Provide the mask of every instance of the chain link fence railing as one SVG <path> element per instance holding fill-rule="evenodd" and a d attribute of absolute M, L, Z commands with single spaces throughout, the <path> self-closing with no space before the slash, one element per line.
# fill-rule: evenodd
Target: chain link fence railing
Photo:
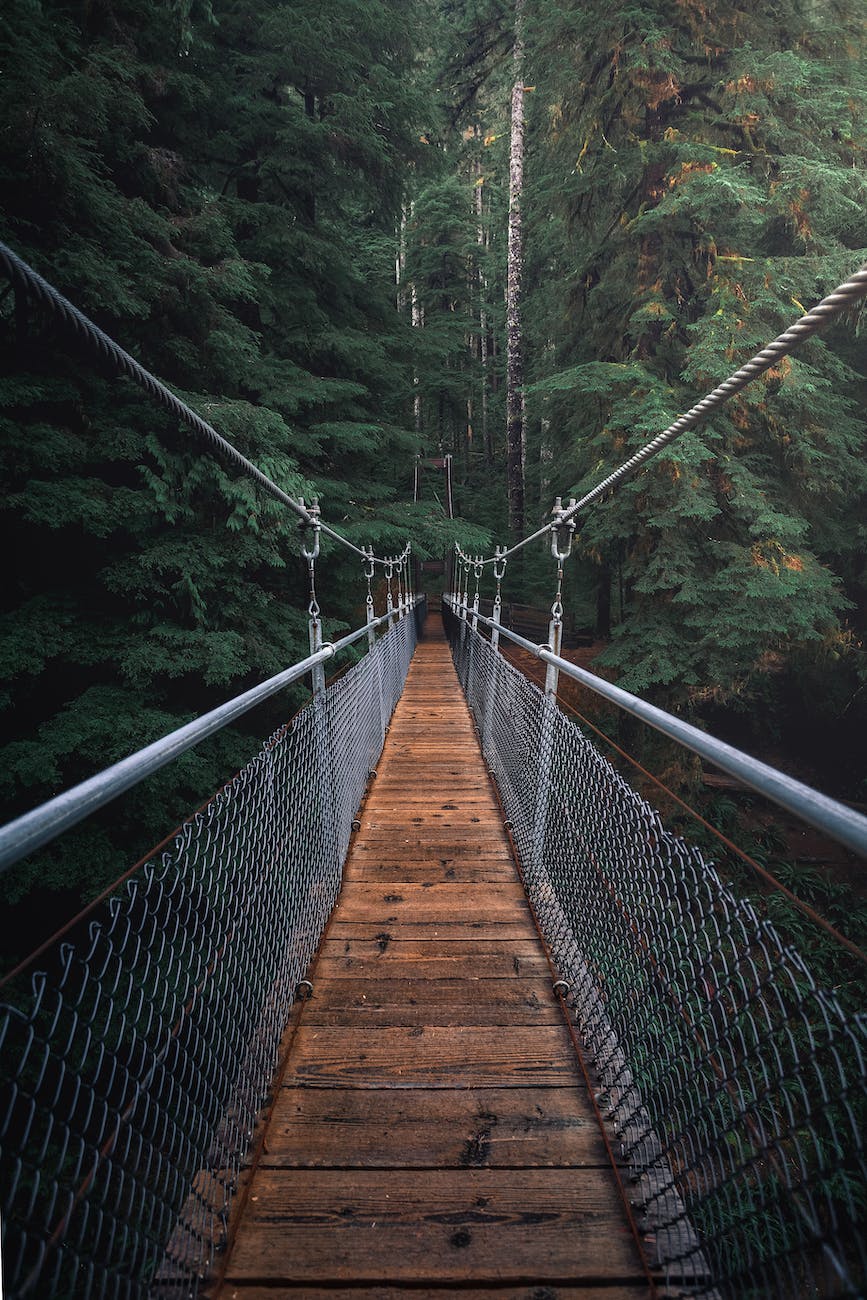
<path fill-rule="evenodd" d="M 444 606 L 444 619 L 458 670 L 517 845 L 525 886 L 559 971 L 570 986 L 569 1000 L 600 1085 L 600 1104 L 615 1128 L 649 1244 L 675 1295 L 749 1299 L 863 1296 L 867 1287 L 867 1175 L 863 1138 L 867 1127 L 867 1019 L 844 1014 L 832 992 L 818 988 L 806 962 L 749 903 L 727 886 L 697 848 L 666 831 L 657 812 L 628 785 L 579 728 L 468 624 Z"/>
<path fill-rule="evenodd" d="M 336 900 L 354 819 L 409 667 L 422 608 L 393 624 L 364 657 L 269 740 L 248 765 L 180 828 L 171 847 L 152 859 L 114 893 L 92 919 L 83 942 L 61 942 L 39 960 L 39 970 L 6 985 L 0 1010 L 0 1200 L 3 1228 L 3 1281 L 9 1298 L 194 1296 L 225 1240 L 229 1209 L 240 1166 L 268 1091 L 290 1009 Z"/>

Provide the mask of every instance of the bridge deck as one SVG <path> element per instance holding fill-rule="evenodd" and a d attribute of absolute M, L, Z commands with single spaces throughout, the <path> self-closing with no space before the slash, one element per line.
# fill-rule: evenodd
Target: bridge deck
<path fill-rule="evenodd" d="M 294 1030 L 284 1075 L 219 1292 L 221 1300 L 285 1296 L 419 1297 L 457 1292 L 482 1297 L 636 1300 L 649 1294 L 558 1005 L 552 996 L 550 970 L 527 907 L 477 741 L 438 621 L 428 620 L 428 636 L 419 646 L 347 864 L 343 891 L 312 976 L 316 990 Z"/>

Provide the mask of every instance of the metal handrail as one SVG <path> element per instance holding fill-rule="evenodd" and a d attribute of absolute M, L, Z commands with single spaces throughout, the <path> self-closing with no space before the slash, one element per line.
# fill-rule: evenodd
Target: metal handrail
<path fill-rule="evenodd" d="M 334 642 L 325 644 L 314 654 L 130 755 L 0 828 L 0 873 L 104 806 L 207 738 L 229 725 L 253 708 L 389 621 L 392 615 L 384 614 Z"/>
<path fill-rule="evenodd" d="M 855 852 L 867 857 L 867 817 L 724 742 L 700 730 L 692 725 L 553 653 L 545 645 L 538 645 L 479 613 L 477 620 L 549 665 L 713 764 L 724 772 Z M 459 617 L 465 617 L 463 606 L 448 595 L 443 597 Z"/>

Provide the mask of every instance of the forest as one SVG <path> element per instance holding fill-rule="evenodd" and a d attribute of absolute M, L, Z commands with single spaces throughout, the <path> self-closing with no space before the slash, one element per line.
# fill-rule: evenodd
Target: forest
<path fill-rule="evenodd" d="M 585 492 L 867 260 L 867 4 L 863 1 L 630 0 L 601 7 L 572 0 L 225 0 L 19 0 L 4 17 L 0 90 L 0 237 L 292 495 L 319 499 L 325 517 L 356 543 L 436 561 L 516 540 L 549 519 L 554 499 Z M 6 821 L 306 654 L 307 594 L 297 521 L 196 445 L 130 385 L 108 374 L 24 294 L 0 284 L 0 437 L 4 582 L 1 622 L 4 817 Z M 858 806 L 867 804 L 867 361 L 863 315 L 854 310 L 679 441 L 582 520 L 565 576 L 564 603 L 604 675 Z M 253 745 L 307 697 L 301 689 L 188 755 L 3 879 L 14 949 L 31 938 L 34 910 L 58 916 L 114 879 L 244 762 Z M 318 592 L 329 632 L 364 621 L 362 568 L 325 541 Z M 537 546 L 509 568 L 505 597 L 546 611 L 555 591 L 551 553 Z M 742 812 L 644 737 L 628 734 L 634 749 L 666 766 L 667 779 L 734 825 Z M 834 907 L 820 873 L 805 873 L 804 890 Z M 454 519 L 437 464 L 453 458 Z M 745 829 L 754 854 L 771 852 L 773 835 Z M 419 574 L 433 593 L 443 579 Z"/>

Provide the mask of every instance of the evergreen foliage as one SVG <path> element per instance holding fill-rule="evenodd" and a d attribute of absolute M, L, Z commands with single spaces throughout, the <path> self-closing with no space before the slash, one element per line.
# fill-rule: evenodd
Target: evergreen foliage
<path fill-rule="evenodd" d="M 27 0 L 6 17 L 0 90 L 0 235 L 293 494 L 321 495 L 326 515 L 357 542 L 439 556 L 457 534 L 469 550 L 506 533 L 505 314 L 509 120 L 515 6 L 508 0 L 333 0 L 329 3 L 117 0 L 79 10 Z M 768 9 L 638 0 L 606 8 L 526 0 L 525 328 L 527 528 L 547 518 L 554 496 L 593 485 L 864 260 L 867 244 L 865 0 L 780 0 Z M 106 375 L 30 303 L 0 287 L 0 452 L 6 489 L 0 521 L 10 571 L 0 622 L 5 739 L 0 787 L 11 816 L 293 660 L 306 648 L 306 594 L 294 520 L 199 450 L 139 393 Z M 828 783 L 858 799 L 867 796 L 852 773 L 867 719 L 864 351 L 849 321 L 809 345 L 672 448 L 584 521 L 566 596 L 608 645 L 602 660 L 624 685 L 734 729 L 761 699 L 763 716 L 780 719 L 770 741 L 799 744 L 799 719 L 841 762 Z M 249 746 L 230 734 L 176 765 L 6 886 L 20 896 L 34 878 L 91 892 L 218 784 Z M 319 598 L 335 626 L 359 615 L 358 567 L 325 544 Z M 456 506 L 469 520 L 450 525 L 436 491 L 407 506 L 416 456 L 454 455 Z M 528 550 L 507 576 L 508 596 L 545 606 L 551 593 L 551 557 Z M 248 724 L 261 734 L 279 715 L 267 711 Z"/>
<path fill-rule="evenodd" d="M 585 490 L 634 452 L 864 261 L 867 238 L 864 160 L 867 143 L 867 82 L 861 0 L 827 9 L 790 1 L 759 12 L 723 4 L 709 21 L 704 5 L 639 2 L 598 11 L 536 5 L 533 79 L 542 86 L 530 149 L 530 249 L 534 260 L 530 351 L 536 424 L 549 428 L 558 489 Z M 850 582 L 865 484 L 863 407 L 856 402 L 864 349 L 838 345 L 851 323 L 826 340 L 812 342 L 671 448 L 586 519 L 581 537 L 583 556 L 595 568 L 599 630 L 613 639 L 604 659 L 629 689 L 744 708 L 778 682 L 794 655 L 842 659 L 852 674 L 863 624 L 863 598 Z"/>
<path fill-rule="evenodd" d="M 355 540 L 396 552 L 411 535 L 421 556 L 452 541 L 441 508 L 403 509 L 418 443 L 411 421 L 411 329 L 397 311 L 393 263 L 405 173 L 421 151 L 419 123 L 428 111 L 414 71 L 413 7 L 402 0 L 338 0 L 317 10 L 303 2 L 169 6 L 149 0 L 121 0 L 76 11 L 53 3 L 13 6 L 4 33 L 0 155 L 1 237 L 202 413 L 288 492 L 321 495 L 327 516 Z M 2 792 L 11 817 L 305 654 L 307 595 L 295 519 L 212 459 L 138 392 L 101 374 L 93 360 L 21 297 L 7 291 L 0 305 L 4 352 L 0 382 L 4 500 L 0 521 L 10 566 L 0 634 L 5 734 Z M 32 881 L 89 892 L 106 882 L 215 788 L 250 748 L 228 734 L 155 778 L 106 818 L 63 838 L 63 847 L 17 872 L 5 888 L 19 896 Z M 320 598 L 333 627 L 363 609 L 359 565 L 324 545 Z M 285 698 L 251 724 L 260 732 L 286 714 Z"/>

